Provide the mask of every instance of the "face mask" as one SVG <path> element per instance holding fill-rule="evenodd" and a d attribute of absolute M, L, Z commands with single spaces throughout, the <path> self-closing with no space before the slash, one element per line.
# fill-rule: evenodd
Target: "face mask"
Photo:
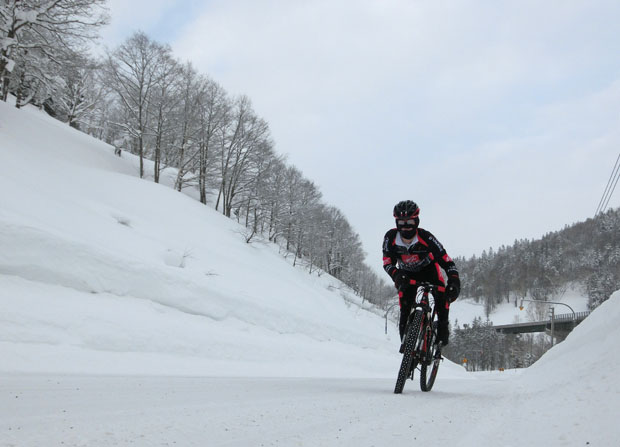
<path fill-rule="evenodd" d="M 411 239 L 415 236 L 419 223 L 419 218 L 415 218 L 414 221 L 414 225 L 409 225 L 411 224 L 406 225 L 406 229 L 403 228 L 403 225 L 399 225 L 398 219 L 397 222 L 397 227 L 402 237 L 406 239 Z"/>
<path fill-rule="evenodd" d="M 415 236 L 416 232 L 416 229 L 414 228 L 409 229 L 409 227 L 407 230 L 401 229 L 399 230 L 402 237 L 406 239 L 411 239 Z"/>

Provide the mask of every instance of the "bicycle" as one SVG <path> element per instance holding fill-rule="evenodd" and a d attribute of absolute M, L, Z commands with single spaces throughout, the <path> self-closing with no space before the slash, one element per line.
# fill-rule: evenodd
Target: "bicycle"
<path fill-rule="evenodd" d="M 416 302 L 412 307 L 407 323 L 404 342 L 404 352 L 394 391 L 397 395 L 402 393 L 405 383 L 409 377 L 413 380 L 415 371 L 418 365 L 420 366 L 420 387 L 422 391 L 429 392 L 433 387 L 441 360 L 441 345 L 436 343 L 438 322 L 434 298 L 434 292 L 445 292 L 445 287 L 439 286 L 424 282 L 418 283 L 414 280 L 410 280 L 410 285 L 417 285 Z M 432 297 L 432 306 L 429 300 L 429 296 Z"/>

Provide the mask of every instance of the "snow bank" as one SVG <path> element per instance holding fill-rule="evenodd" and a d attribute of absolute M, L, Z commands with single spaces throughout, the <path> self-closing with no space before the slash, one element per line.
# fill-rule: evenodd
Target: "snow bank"
<path fill-rule="evenodd" d="M 0 371 L 74 373 L 323 376 L 393 376 L 397 361 L 395 328 L 391 324 L 389 337 L 383 334 L 383 319 L 351 303 L 360 302 L 341 283 L 326 275 L 318 277 L 289 265 L 271 244 L 245 244 L 240 225 L 182 193 L 137 177 L 136 159 L 130 155 L 114 156 L 114 148 L 77 131 L 30 107 L 18 110 L 0 102 L 0 318 Z"/>
<path fill-rule="evenodd" d="M 617 411 L 620 400 L 620 386 L 618 380 L 620 373 L 620 325 L 620 291 L 617 291 L 571 332 L 565 341 L 555 346 L 533 365 L 506 385 L 505 393 L 496 402 L 497 413 L 494 417 L 498 426 L 483 427 L 482 433 L 478 432 L 475 436 L 494 440 L 495 444 L 505 446 L 536 445 L 567 446 L 605 446 L 620 445 L 620 427 L 617 423 Z"/>
<path fill-rule="evenodd" d="M 565 341 L 556 345 L 529 369 L 525 377 L 534 377 L 529 386 L 536 384 L 537 388 L 545 388 L 569 382 L 584 384 L 588 387 L 599 388 L 599 384 L 609 390 L 610 383 L 604 383 L 610 378 L 610 371 L 615 379 L 620 371 L 620 324 L 620 291 L 617 291 L 596 309 L 580 324 L 569 334 Z M 561 375 L 551 373 L 556 370 L 561 370 L 567 372 Z"/>

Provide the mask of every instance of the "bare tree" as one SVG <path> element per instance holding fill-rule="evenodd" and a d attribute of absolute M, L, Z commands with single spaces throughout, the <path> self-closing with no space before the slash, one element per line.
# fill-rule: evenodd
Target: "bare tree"
<path fill-rule="evenodd" d="M 108 57 L 106 65 L 107 77 L 110 88 L 116 93 L 121 107 L 125 113 L 127 119 L 113 123 L 122 129 L 126 135 L 131 137 L 135 146 L 134 148 L 140 159 L 140 177 L 144 177 L 144 166 L 145 146 L 150 117 L 149 108 L 153 91 L 159 80 L 160 73 L 157 68 L 160 64 L 162 57 L 170 50 L 148 38 L 143 32 L 136 32 L 113 52 Z"/>
<path fill-rule="evenodd" d="M 6 101 L 9 89 L 10 73 L 20 64 L 25 53 L 35 53 L 40 57 L 56 63 L 60 68 L 59 53 L 80 51 L 84 44 L 97 37 L 98 28 L 107 22 L 107 16 L 104 8 L 106 0 L 5 0 L 0 5 L 0 78 L 2 89 L 1 93 L 2 99 Z"/>
<path fill-rule="evenodd" d="M 197 136 L 199 129 L 198 124 L 200 96 L 201 97 L 202 79 L 190 63 L 188 63 L 181 67 L 178 83 L 179 97 L 180 101 L 179 106 L 177 128 L 179 132 L 176 150 L 178 159 L 177 162 L 178 172 L 175 187 L 178 191 L 182 191 L 186 173 L 192 171 L 190 164 L 193 163 L 198 153 Z"/>
<path fill-rule="evenodd" d="M 217 138 L 223 135 L 223 130 L 228 119 L 231 105 L 224 89 L 217 83 L 205 77 L 199 98 L 199 129 L 198 133 L 199 155 L 199 185 L 200 199 L 201 203 L 206 204 L 207 200 L 207 188 L 209 171 L 211 167 L 215 165 L 215 149 L 218 144 Z"/>
<path fill-rule="evenodd" d="M 221 199 L 223 207 L 222 211 L 226 216 L 230 217 L 236 196 L 240 193 L 240 189 L 250 164 L 251 155 L 262 145 L 269 144 L 269 128 L 265 121 L 256 116 L 247 97 L 243 96 L 235 101 L 231 117 L 223 131 L 224 131 L 220 146 L 220 175 L 221 181 L 216 206 L 218 210 Z"/>
<path fill-rule="evenodd" d="M 98 78 L 98 73 L 100 69 L 100 65 L 96 62 L 87 58 L 80 57 L 73 63 L 63 68 L 61 72 L 64 81 L 64 85 L 59 94 L 54 96 L 54 99 L 69 125 L 76 128 L 80 128 L 80 124 L 87 122 L 89 118 L 95 111 L 99 103 L 103 101 L 105 90 L 103 85 Z"/>
<path fill-rule="evenodd" d="M 306 179 L 302 179 L 297 185 L 298 189 L 296 193 L 296 199 L 298 210 L 296 219 L 290 222 L 292 232 L 291 236 L 294 234 L 293 242 L 295 247 L 295 255 L 293 265 L 295 265 L 297 260 L 302 257 L 307 249 L 306 244 L 311 245 L 312 237 L 316 235 L 316 231 L 314 235 L 309 224 L 311 220 L 312 212 L 320 202 L 321 194 L 314 184 L 314 183 Z"/>
<path fill-rule="evenodd" d="M 173 58 L 172 53 L 169 47 L 162 47 L 155 68 L 156 73 L 155 78 L 157 81 L 153 89 L 150 111 L 152 115 L 150 122 L 150 132 L 153 136 L 154 140 L 154 151 L 153 155 L 154 167 L 154 182 L 159 183 L 162 166 L 162 153 L 171 148 L 174 139 L 173 134 L 175 129 L 174 120 L 175 110 L 177 109 L 181 99 L 178 87 L 178 79 L 181 72 L 181 68 L 178 62 Z"/>
<path fill-rule="evenodd" d="M 279 168 L 281 159 L 274 154 L 272 145 L 270 141 L 266 140 L 262 144 L 258 145 L 251 155 L 248 168 L 242 185 L 239 189 L 240 193 L 239 207 L 240 209 L 239 214 L 245 215 L 245 226 L 251 229 L 249 236 L 246 240 L 248 243 L 254 235 L 263 232 L 263 225 L 265 218 L 269 211 L 269 178 L 273 173 L 274 168 Z"/>
<path fill-rule="evenodd" d="M 268 207 L 267 230 L 268 239 L 277 243 L 278 238 L 282 233 L 284 226 L 282 223 L 285 215 L 285 204 L 283 199 L 283 195 L 286 167 L 284 159 L 280 158 L 274 162 L 269 177 L 269 181 L 265 186 L 266 203 Z"/>

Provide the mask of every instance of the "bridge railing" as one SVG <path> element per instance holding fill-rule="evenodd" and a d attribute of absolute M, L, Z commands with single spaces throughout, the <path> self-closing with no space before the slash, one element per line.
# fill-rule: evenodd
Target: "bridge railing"
<path fill-rule="evenodd" d="M 521 332 L 541 332 L 546 328 L 548 330 L 552 322 L 550 317 L 546 320 L 529 322 L 524 322 L 493 326 L 494 329 L 499 331 L 516 333 Z M 580 312 L 565 314 L 560 314 L 554 315 L 553 323 L 565 326 L 568 323 L 572 323 L 576 325 L 582 322 L 590 313 L 588 310 L 584 312 Z M 538 328 L 540 330 L 534 330 L 534 328 Z"/>
<path fill-rule="evenodd" d="M 554 315 L 554 321 L 572 321 L 574 317 L 575 321 L 580 321 L 586 318 L 590 313 L 590 311 L 585 311 L 583 312 L 577 312 L 573 315 L 572 313 L 568 314 L 560 314 Z M 547 320 L 545 321 L 551 321 L 551 319 Z"/>

